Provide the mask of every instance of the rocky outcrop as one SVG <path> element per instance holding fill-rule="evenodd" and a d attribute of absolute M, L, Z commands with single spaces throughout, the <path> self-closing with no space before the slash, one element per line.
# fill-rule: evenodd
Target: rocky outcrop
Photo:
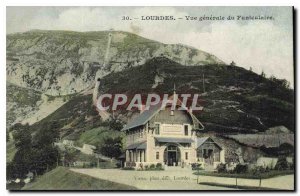
<path fill-rule="evenodd" d="M 159 56 L 165 56 L 183 65 L 188 65 L 219 64 L 223 62 L 216 57 L 208 53 L 183 45 L 173 45 L 165 44 L 143 38 L 136 35 L 124 32 L 111 32 L 112 38 L 108 55 L 108 61 L 104 64 L 108 41 L 108 31 L 96 32 L 45 31 L 36 30 L 23 33 L 19 33 L 7 35 L 7 81 L 18 86 L 32 89 L 50 95 L 56 96 L 72 94 L 83 91 L 93 84 L 96 74 L 101 77 L 113 72 L 118 72 L 128 68 L 141 65 L 151 58 Z"/>

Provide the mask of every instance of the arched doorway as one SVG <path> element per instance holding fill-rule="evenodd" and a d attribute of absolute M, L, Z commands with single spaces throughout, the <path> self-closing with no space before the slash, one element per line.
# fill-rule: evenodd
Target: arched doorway
<path fill-rule="evenodd" d="M 167 146 L 164 152 L 164 161 L 166 165 L 171 166 L 178 166 L 179 161 L 181 160 L 180 157 L 180 148 L 179 150 L 178 146 L 174 145 L 171 145 Z"/>

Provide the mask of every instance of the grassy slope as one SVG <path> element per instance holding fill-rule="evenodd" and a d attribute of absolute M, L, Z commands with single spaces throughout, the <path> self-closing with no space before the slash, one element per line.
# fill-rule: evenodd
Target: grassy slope
<path fill-rule="evenodd" d="M 109 137 L 116 137 L 120 135 L 121 134 L 119 131 L 109 130 L 108 128 L 104 127 L 98 127 L 84 132 L 82 133 L 77 141 L 78 146 L 81 146 L 86 143 L 86 144 L 95 145 L 101 145 L 103 142 L 104 138 Z"/>
<path fill-rule="evenodd" d="M 70 171 L 66 168 L 62 167 L 59 167 L 45 174 L 39 178 L 34 182 L 27 185 L 22 190 L 136 190 L 136 188 L 129 186 L 104 180 L 98 179 L 88 176 L 76 173 Z"/>
<path fill-rule="evenodd" d="M 240 67 L 223 65 L 188 66 L 183 66 L 166 58 L 161 57 L 152 59 L 144 65 L 130 69 L 117 73 L 113 73 L 103 78 L 101 88 L 103 92 L 122 93 L 132 94 L 137 93 L 147 93 L 151 92 L 162 93 L 171 93 L 175 82 L 178 93 L 203 93 L 202 81 L 203 73 L 205 76 L 205 94 L 201 97 L 204 101 L 204 112 L 196 115 L 205 124 L 208 131 L 230 131 L 230 128 L 235 127 L 238 132 L 246 132 L 252 129 L 263 131 L 269 127 L 283 125 L 294 132 L 294 91 L 283 87 L 277 83 L 261 76 L 253 72 Z M 155 82 L 155 78 L 157 75 L 163 78 L 163 82 L 154 89 L 152 87 Z M 263 123 L 259 123 L 258 117 Z"/>
<path fill-rule="evenodd" d="M 201 97 L 204 101 L 204 112 L 195 115 L 205 124 L 206 131 L 218 131 L 226 133 L 233 131 L 237 131 L 241 133 L 246 133 L 253 129 L 264 131 L 269 127 L 283 125 L 293 131 L 294 121 L 294 106 L 293 102 L 294 94 L 293 90 L 285 89 L 274 82 L 260 76 L 255 73 L 236 66 L 217 65 L 199 66 L 183 66 L 166 58 L 161 57 L 152 59 L 144 65 L 125 70 L 121 72 L 109 74 L 101 80 L 101 91 L 104 92 L 133 94 L 138 93 L 147 93 L 151 92 L 160 93 L 170 93 L 175 82 L 178 93 L 202 93 L 202 74 L 205 74 L 206 93 Z M 92 95 L 81 95 L 77 94 L 70 98 L 68 102 L 44 119 L 34 124 L 31 128 L 33 132 L 41 129 L 50 123 L 57 122 L 61 131 L 61 137 L 78 141 L 81 144 L 85 143 L 94 144 L 103 140 L 103 138 L 109 135 L 117 136 L 120 133 L 114 132 L 107 133 L 108 128 L 100 128 L 102 123 L 92 103 Z M 163 82 L 158 84 L 154 90 L 152 87 L 157 75 L 163 78 Z M 260 124 L 256 117 L 259 117 L 264 124 Z M 229 87 L 235 87 L 236 90 L 230 91 Z"/>

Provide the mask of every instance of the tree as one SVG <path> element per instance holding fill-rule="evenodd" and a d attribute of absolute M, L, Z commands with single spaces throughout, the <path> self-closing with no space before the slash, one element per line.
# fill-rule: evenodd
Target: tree
<path fill-rule="evenodd" d="M 262 69 L 261 75 L 264 79 L 266 76 L 266 75 Z"/>
<path fill-rule="evenodd" d="M 51 147 L 55 141 L 59 138 L 59 127 L 57 122 L 52 122 L 44 128 L 37 131 L 34 137 L 35 144 L 33 145 L 37 148 L 43 148 L 50 145 Z"/>
<path fill-rule="evenodd" d="M 14 141 L 15 139 L 15 145 L 18 150 L 21 149 L 27 149 L 31 147 L 31 143 L 32 139 L 31 133 L 29 131 L 29 126 L 28 124 L 24 126 L 19 126 L 13 133 Z"/>
<path fill-rule="evenodd" d="M 107 126 L 112 130 L 120 131 L 123 127 L 123 124 L 120 120 L 116 119 L 109 119 L 104 122 L 103 123 L 104 126 Z"/>
<path fill-rule="evenodd" d="M 269 79 L 274 82 L 280 86 L 281 86 L 286 89 L 289 89 L 290 87 L 290 82 L 289 82 L 285 79 L 277 79 L 273 74 Z"/>
<path fill-rule="evenodd" d="M 9 171 L 15 175 L 12 176 L 17 177 L 23 177 L 27 174 L 31 167 L 32 163 L 32 151 L 31 153 L 32 147 L 32 138 L 29 130 L 25 127 L 19 129 L 14 132 L 15 146 L 17 150 L 10 166 L 11 171 Z"/>
<path fill-rule="evenodd" d="M 232 66 L 236 66 L 236 64 L 233 60 L 230 64 Z"/>
<path fill-rule="evenodd" d="M 46 171 L 53 168 L 58 165 L 57 164 L 58 160 L 60 160 L 60 156 L 57 148 L 53 145 L 55 141 L 59 138 L 59 131 L 58 127 L 59 127 L 57 122 L 52 122 L 52 123 L 45 127 L 45 129 L 38 130 L 36 134 L 35 133 L 33 148 L 35 156 L 33 159 L 34 163 L 33 164 L 34 170 L 39 174 L 41 174 Z"/>
<path fill-rule="evenodd" d="M 13 127 L 13 135 L 17 151 L 13 159 L 11 164 L 7 165 L 7 169 L 9 169 L 8 176 L 16 178 L 16 177 L 21 178 L 25 177 L 27 173 L 31 171 L 36 174 L 43 174 L 44 172 L 57 166 L 57 162 L 59 159 L 59 153 L 57 149 L 53 144 L 59 136 L 58 125 L 55 121 L 47 126 L 43 129 L 37 130 L 34 134 L 33 140 L 30 129 L 31 128 L 28 124 L 24 125 L 19 124 Z"/>
<path fill-rule="evenodd" d="M 117 137 L 115 138 L 108 138 L 104 139 L 104 143 L 95 150 L 103 155 L 107 156 L 111 158 L 118 158 L 122 153 L 122 139 L 121 137 Z"/>

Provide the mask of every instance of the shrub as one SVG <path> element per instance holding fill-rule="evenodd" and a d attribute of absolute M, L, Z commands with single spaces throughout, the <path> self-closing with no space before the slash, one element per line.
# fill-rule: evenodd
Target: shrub
<path fill-rule="evenodd" d="M 162 164 L 161 163 L 157 163 L 156 166 L 157 169 L 162 169 Z"/>
<path fill-rule="evenodd" d="M 258 166 L 254 167 L 251 171 L 251 172 L 254 176 L 258 176 L 262 174 L 263 173 L 267 172 L 267 168 L 266 170 L 265 168 L 261 166 Z"/>
<path fill-rule="evenodd" d="M 289 165 L 286 159 L 286 157 L 279 157 L 275 167 L 276 170 L 284 170 L 289 169 Z"/>
<path fill-rule="evenodd" d="M 226 164 L 222 163 L 221 163 L 216 167 L 218 168 L 216 168 L 218 173 L 225 173 L 227 171 L 226 168 Z"/>
<path fill-rule="evenodd" d="M 125 170 L 134 170 L 134 168 L 130 167 L 125 167 L 121 169 Z"/>
<path fill-rule="evenodd" d="M 119 168 L 121 168 L 121 163 L 119 161 L 117 164 L 116 162 L 116 167 Z"/>
<path fill-rule="evenodd" d="M 234 173 L 241 174 L 242 173 L 246 173 L 248 170 L 248 166 L 247 165 L 239 164 L 235 167 L 234 172 Z"/>
<path fill-rule="evenodd" d="M 126 167 L 136 167 L 136 163 L 134 162 L 126 162 Z"/>
<path fill-rule="evenodd" d="M 192 170 L 196 170 L 201 169 L 201 164 L 197 163 L 193 163 L 191 164 Z"/>
<path fill-rule="evenodd" d="M 151 164 L 149 168 L 150 169 L 155 169 L 155 165 L 153 164 Z"/>

